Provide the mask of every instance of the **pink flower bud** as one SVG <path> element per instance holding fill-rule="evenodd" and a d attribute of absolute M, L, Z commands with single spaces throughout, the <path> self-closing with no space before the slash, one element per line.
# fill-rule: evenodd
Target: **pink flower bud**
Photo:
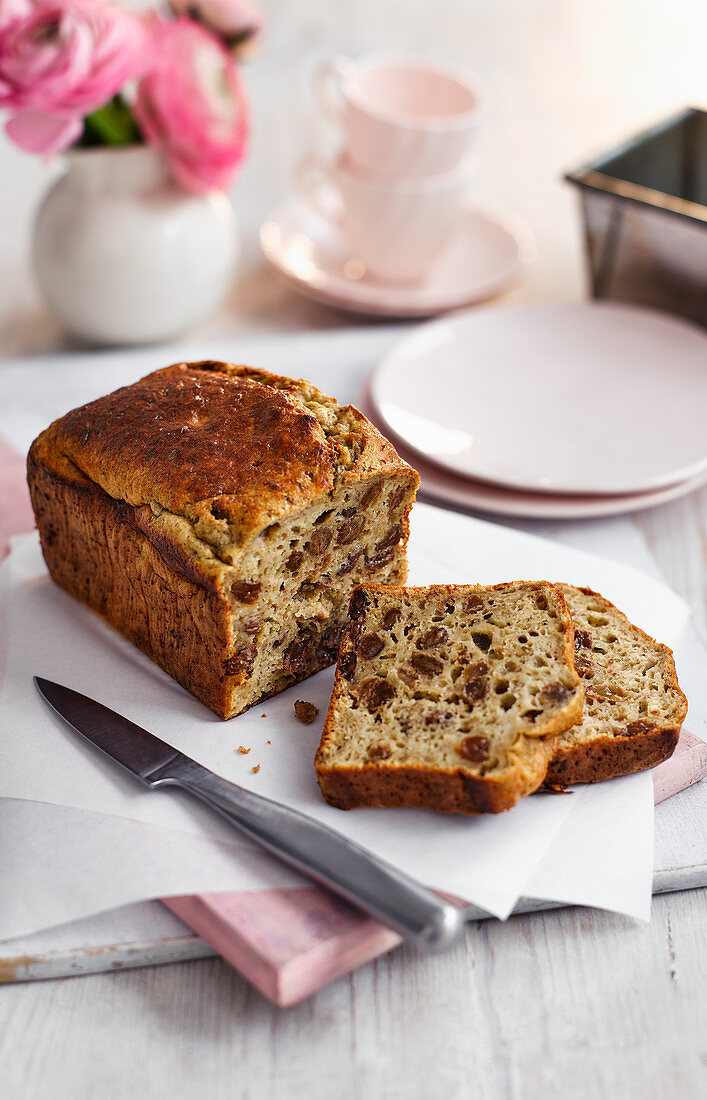
<path fill-rule="evenodd" d="M 253 38 L 261 32 L 265 22 L 263 12 L 249 0 L 168 0 L 172 12 L 177 16 L 188 16 L 212 30 L 230 46 L 237 46 Z"/>

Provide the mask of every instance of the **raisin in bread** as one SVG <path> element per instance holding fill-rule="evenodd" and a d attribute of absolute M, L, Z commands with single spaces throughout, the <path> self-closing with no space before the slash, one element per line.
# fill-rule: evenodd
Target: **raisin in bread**
<path fill-rule="evenodd" d="M 485 588 L 466 586 L 434 586 L 427 588 L 388 588 L 370 583 L 357 588 L 351 603 L 351 626 L 342 643 L 334 689 L 315 766 L 322 794 L 329 803 L 344 809 L 360 806 L 424 807 L 445 812 L 503 812 L 542 784 L 558 736 L 581 715 L 583 688 L 574 667 L 572 623 L 562 593 L 546 582 L 516 582 Z"/>
<path fill-rule="evenodd" d="M 585 703 L 582 719 L 561 737 L 548 770 L 547 783 L 557 786 L 595 782 L 653 767 L 673 754 L 688 704 L 678 684 L 672 652 L 630 623 L 626 616 L 607 600 L 593 591 L 563 584 L 558 586 L 567 601 L 575 627 L 575 666 L 585 685 Z"/>
<path fill-rule="evenodd" d="M 227 719 L 335 661 L 353 587 L 365 578 L 398 585 L 405 580 L 408 516 L 419 478 L 367 419 L 351 405 L 343 407 L 310 384 L 219 361 L 174 365 L 65 415 L 37 438 L 28 457 L 28 480 L 45 558 L 54 581 L 100 614 L 220 716 Z"/>

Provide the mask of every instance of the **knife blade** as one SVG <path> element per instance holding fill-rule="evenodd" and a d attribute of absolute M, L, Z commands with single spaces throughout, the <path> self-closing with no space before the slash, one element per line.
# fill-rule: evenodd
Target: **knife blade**
<path fill-rule="evenodd" d="M 299 811 L 242 788 L 212 772 L 151 733 L 102 704 L 60 684 L 35 676 L 34 683 L 45 701 L 71 727 L 151 789 L 169 785 L 180 787 L 201 800 L 257 843 L 316 882 L 322 884 L 392 928 L 425 951 L 444 951 L 461 937 L 465 921 L 465 909 L 444 900 L 418 882 L 349 839 Z"/>

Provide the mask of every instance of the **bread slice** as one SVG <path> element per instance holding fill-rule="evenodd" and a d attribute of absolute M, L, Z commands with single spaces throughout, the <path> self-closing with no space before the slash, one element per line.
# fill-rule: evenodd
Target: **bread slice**
<path fill-rule="evenodd" d="M 548 582 L 514 582 L 487 588 L 468 586 L 394 587 L 366 583 L 355 590 L 350 606 L 351 625 L 342 642 L 334 689 L 314 767 L 325 800 L 344 810 L 359 806 L 422 807 L 445 812 L 479 813 L 504 811 L 542 784 L 557 737 L 581 715 L 583 690 L 573 662 L 573 636 L 570 616 L 562 594 Z"/>
<path fill-rule="evenodd" d="M 405 581 L 408 514 L 420 479 L 358 409 L 340 405 L 311 384 L 235 364 L 207 361 L 173 365 L 65 415 L 34 440 L 28 459 L 28 480 L 45 558 L 53 580 L 97 612 L 222 718 L 230 718 L 335 661 L 353 587 L 364 579 L 397 584 Z"/>
<path fill-rule="evenodd" d="M 585 684 L 585 703 L 582 719 L 561 737 L 548 770 L 547 783 L 556 786 L 596 782 L 653 767 L 669 757 L 674 750 L 687 709 L 687 700 L 679 687 L 672 652 L 630 622 L 612 603 L 590 589 L 561 584 L 560 588 L 570 609 L 575 629 L 575 665 Z"/>

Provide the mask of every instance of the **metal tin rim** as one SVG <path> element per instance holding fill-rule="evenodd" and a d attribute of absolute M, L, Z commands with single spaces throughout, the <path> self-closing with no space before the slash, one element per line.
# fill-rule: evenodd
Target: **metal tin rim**
<path fill-rule="evenodd" d="M 580 187 L 610 195 L 645 206 L 685 217 L 699 223 L 707 223 L 707 206 L 609 175 L 598 166 L 620 155 L 623 151 L 640 143 L 691 116 L 706 113 L 697 108 L 687 108 L 668 119 L 650 128 L 633 138 L 617 146 L 597 159 L 565 175 L 563 179 Z"/>

